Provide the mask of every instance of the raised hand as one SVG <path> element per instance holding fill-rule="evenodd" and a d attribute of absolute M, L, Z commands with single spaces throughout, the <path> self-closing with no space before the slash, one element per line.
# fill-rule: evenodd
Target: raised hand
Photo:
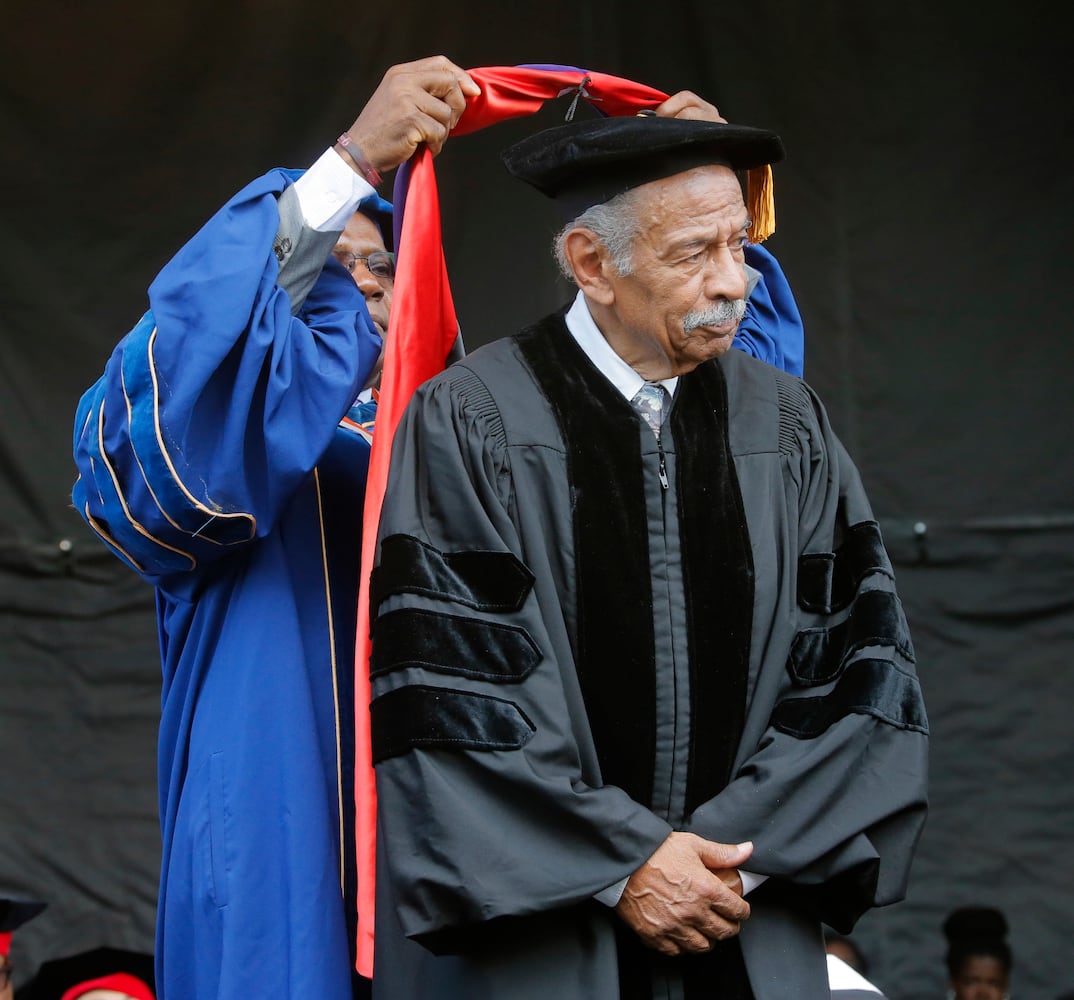
<path fill-rule="evenodd" d="M 480 88 L 465 71 L 442 55 L 390 67 L 355 121 L 347 131 L 352 141 L 377 171 L 390 170 L 408 159 L 421 143 L 426 143 L 434 155 L 438 153 L 447 137 L 465 108 L 467 98 L 480 94 Z"/>

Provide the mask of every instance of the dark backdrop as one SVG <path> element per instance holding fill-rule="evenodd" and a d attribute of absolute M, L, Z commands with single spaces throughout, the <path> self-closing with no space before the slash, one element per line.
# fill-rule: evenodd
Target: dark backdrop
<path fill-rule="evenodd" d="M 27 971 L 46 958 L 98 944 L 151 949 L 158 846 L 154 766 L 159 677 L 151 592 L 104 552 L 69 507 L 71 422 L 77 398 L 145 307 L 144 289 L 160 265 L 235 189 L 273 165 L 305 166 L 350 122 L 388 64 L 442 51 L 464 66 L 556 61 L 624 75 L 670 91 L 688 87 L 715 101 L 732 119 L 781 132 L 790 157 L 775 173 L 780 230 L 770 242 L 794 285 L 807 323 L 807 377 L 827 401 L 834 423 L 859 463 L 891 548 L 914 633 L 933 727 L 932 812 L 907 902 L 865 917 L 855 935 L 872 959 L 873 976 L 895 998 L 938 996 L 943 991 L 941 918 L 951 906 L 984 901 L 1004 908 L 1012 925 L 1017 1000 L 1048 1000 L 1074 984 L 1069 958 L 1074 924 L 1074 725 L 1074 497 L 1072 493 L 1070 259 L 1072 123 L 1068 40 L 1061 3 L 841 3 L 552 0 L 510 13 L 506 4 L 367 4 L 176 0 L 157 5 L 103 1 L 7 6 L 0 31 L 0 723 L 0 886 L 49 899 L 52 908 L 16 938 L 16 958 Z M 539 197 L 506 178 L 495 154 L 534 123 L 504 124 L 450 145 L 438 162 L 449 269 L 469 346 L 506 334 L 567 297 L 546 258 L 552 219 Z"/>

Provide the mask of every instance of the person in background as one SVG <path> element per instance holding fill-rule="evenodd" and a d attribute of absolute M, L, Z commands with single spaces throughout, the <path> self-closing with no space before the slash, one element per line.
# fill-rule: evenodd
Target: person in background
<path fill-rule="evenodd" d="M 945 918 L 943 931 L 948 943 L 946 959 L 950 1000 L 1008 1000 L 1010 975 L 1013 963 L 1012 952 L 1007 941 L 1008 925 L 1005 916 L 1000 910 L 991 907 L 969 906 L 954 910 Z"/>
<path fill-rule="evenodd" d="M 0 895 L 0 1000 L 12 1000 L 14 993 L 13 979 L 15 966 L 10 956 L 14 932 L 41 913 L 48 906 L 45 902 L 4 895 Z"/>
<path fill-rule="evenodd" d="M 69 1000 L 86 995 L 93 1000 L 119 1000 L 128 996 L 136 1000 L 154 1000 L 154 963 L 152 954 L 109 946 L 99 946 L 87 950 L 46 960 L 42 963 L 28 983 L 18 992 L 18 1000 Z M 112 992 L 102 996 L 90 991 L 107 990 Z"/>

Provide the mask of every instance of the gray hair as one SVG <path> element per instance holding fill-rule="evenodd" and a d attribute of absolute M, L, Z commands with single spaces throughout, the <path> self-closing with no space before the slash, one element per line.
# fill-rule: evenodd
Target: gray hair
<path fill-rule="evenodd" d="M 567 281 L 576 282 L 566 254 L 566 240 L 569 233 L 576 229 L 589 229 L 607 251 L 612 264 L 620 276 L 631 274 L 634 242 L 639 232 L 639 225 L 633 189 L 621 193 L 605 203 L 592 206 L 558 232 L 553 240 L 553 256 Z"/>

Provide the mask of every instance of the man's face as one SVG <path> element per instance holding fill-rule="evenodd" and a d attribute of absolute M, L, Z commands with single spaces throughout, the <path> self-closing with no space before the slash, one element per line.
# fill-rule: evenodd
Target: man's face
<path fill-rule="evenodd" d="M 747 280 L 744 264 L 744 248 L 749 221 L 736 175 L 728 167 L 704 166 L 639 187 L 635 192 L 640 232 L 634 243 L 631 274 L 619 276 L 610 265 L 604 269 L 613 301 L 595 318 L 612 347 L 645 378 L 654 379 L 685 373 L 729 349 L 745 308 Z"/>
<path fill-rule="evenodd" d="M 14 993 L 14 988 L 11 978 L 11 964 L 7 955 L 0 954 L 0 1000 L 12 1000 Z"/>
<path fill-rule="evenodd" d="M 332 252 L 342 264 L 350 270 L 356 284 L 364 296 L 369 314 L 383 339 L 387 333 L 393 290 L 393 279 L 375 276 L 369 269 L 367 260 L 358 258 L 368 258 L 372 253 L 386 253 L 377 224 L 360 212 L 352 216 Z M 381 363 L 378 359 L 371 384 L 375 384 L 379 379 Z"/>

